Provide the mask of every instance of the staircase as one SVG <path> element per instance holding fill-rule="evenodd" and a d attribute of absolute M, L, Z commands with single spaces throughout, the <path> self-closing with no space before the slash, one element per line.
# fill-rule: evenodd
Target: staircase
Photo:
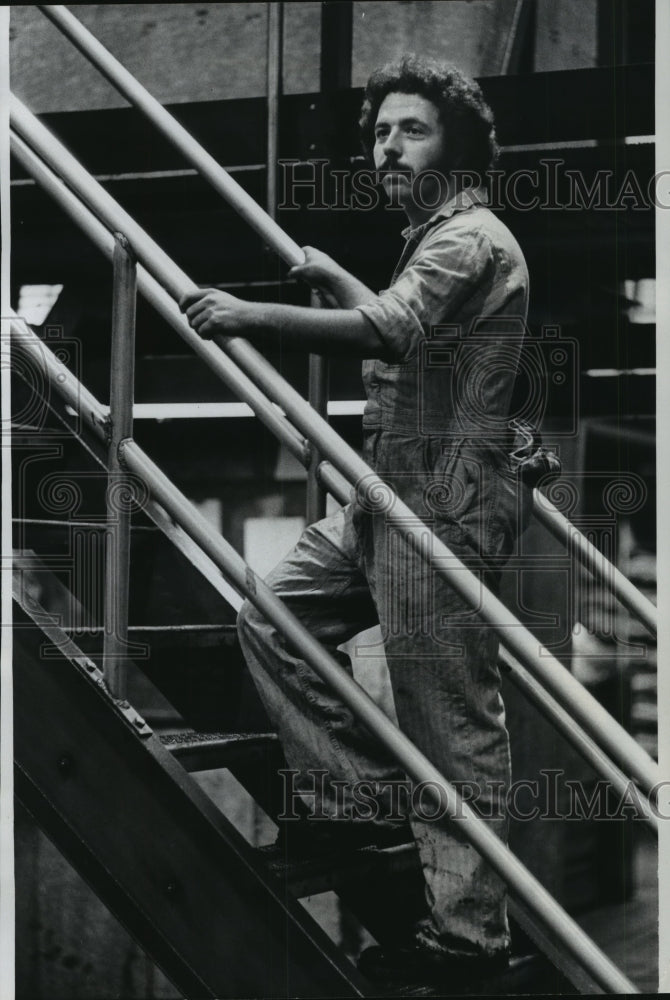
<path fill-rule="evenodd" d="M 364 981 L 348 959 L 298 901 L 331 890 L 354 919 L 379 942 L 393 944 L 422 912 L 423 882 L 415 848 L 411 842 L 384 849 L 366 847 L 296 860 L 270 844 L 253 848 L 226 815 L 226 802 L 213 802 L 196 779 L 201 772 L 227 768 L 269 818 L 279 824 L 285 801 L 279 772 L 285 761 L 244 669 L 233 625 L 132 625 L 128 635 L 143 653 L 130 671 L 129 701 L 115 699 L 109 693 L 102 670 L 102 627 L 72 621 L 82 614 L 81 580 L 72 579 L 73 593 L 60 582 L 54 569 L 55 534 L 66 540 L 75 531 L 98 535 L 102 527 L 66 521 L 46 525 L 16 522 L 21 545 L 15 552 L 15 791 L 21 802 L 62 853 L 186 997 L 321 996 L 376 996 L 380 988 Z M 508 971 L 493 981 L 472 983 L 473 995 L 574 992 L 573 983 L 528 935 L 529 925 L 520 912 L 521 925 L 512 919 L 514 953 Z M 428 983 L 418 983 L 403 994 L 414 996 L 442 995 Z"/>
<path fill-rule="evenodd" d="M 15 660 L 16 794 L 54 842 L 184 994 L 193 997 L 254 996 L 364 996 L 361 979 L 278 879 L 191 778 L 187 768 L 227 765 L 244 776 L 257 753 L 268 749 L 261 737 L 224 736 L 216 740 L 190 740 L 190 754 L 183 756 L 186 744 L 168 736 L 162 740 L 127 702 L 116 703 L 106 692 L 100 671 L 55 627 L 36 629 L 23 609 L 17 610 L 18 635 Z M 39 654 L 45 638 L 63 649 L 61 656 L 46 662 Z M 35 712 L 39 713 L 39 733 L 35 733 Z"/>
<path fill-rule="evenodd" d="M 15 558 L 15 790 L 18 798 L 63 854 L 187 997 L 354 996 L 378 995 L 300 904 L 299 899 L 334 890 L 347 910 L 380 942 L 392 944 L 421 912 L 423 889 L 418 857 L 412 842 L 385 849 L 366 847 L 295 860 L 274 846 L 252 847 L 226 817 L 226 803 L 215 804 L 193 777 L 204 771 L 226 768 L 273 820 L 284 808 L 279 770 L 284 764 L 277 738 L 262 721 L 261 706 L 240 697 L 239 654 L 232 627 L 155 627 L 131 629 L 132 640 L 150 646 L 132 674 L 137 695 L 156 703 L 155 693 L 140 679 L 148 674 L 170 703 L 150 726 L 132 703 L 111 698 L 100 669 L 100 633 L 52 624 L 60 615 L 34 595 L 64 596 L 37 553 L 23 549 Z M 473 983 L 473 992 L 517 993 L 557 984 L 555 968 L 534 950 L 517 927 L 521 953 L 514 956 L 508 971 L 493 982 Z M 206 672 L 198 671 L 200 656 L 214 641 L 222 679 L 215 705 Z M 213 722 L 217 715 L 223 731 L 195 729 L 191 723 Z M 435 995 L 433 988 L 418 982 L 409 995 Z M 237 727 L 224 695 L 227 690 L 237 708 Z M 202 705 L 212 706 L 204 720 Z"/>
<path fill-rule="evenodd" d="M 186 996 L 370 996 L 370 988 L 298 901 L 329 890 L 337 893 L 343 905 L 379 942 L 396 942 L 421 912 L 423 895 L 421 871 L 412 841 L 389 848 L 344 849 L 315 858 L 294 859 L 275 846 L 252 847 L 226 817 L 226 802 L 214 804 L 193 776 L 226 768 L 275 822 L 284 808 L 281 750 L 245 673 L 233 625 L 134 625 L 128 633 L 141 655 L 129 673 L 129 701 L 111 697 L 102 673 L 102 626 L 83 621 L 82 575 L 71 573 L 71 590 L 59 579 L 73 535 L 96 540 L 105 527 L 92 522 L 17 520 L 15 559 L 15 791 L 21 802 L 62 852 Z M 496 983 L 473 983 L 473 990 L 515 992 L 557 979 L 553 967 L 526 946 Z M 430 987 L 419 983 L 411 995 L 434 995 Z M 150 722 L 137 710 L 144 700 L 153 716 Z M 153 535 L 153 529 L 135 525 L 139 537 Z M 90 588 L 90 563 L 82 565 Z"/>

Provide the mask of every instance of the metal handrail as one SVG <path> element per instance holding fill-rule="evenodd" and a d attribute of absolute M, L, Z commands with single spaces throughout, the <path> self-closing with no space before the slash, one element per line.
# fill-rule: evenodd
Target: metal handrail
<path fill-rule="evenodd" d="M 414 782 L 421 784 L 440 812 L 462 827 L 467 838 L 505 881 L 512 892 L 558 940 L 599 988 L 611 993 L 635 994 L 640 991 L 621 973 L 510 850 L 460 796 L 455 789 L 395 725 L 360 686 L 321 645 L 264 582 L 257 578 L 238 553 L 216 531 L 132 438 L 121 443 L 119 453 L 124 465 L 144 482 L 152 496 L 209 556 L 238 591 L 246 595 L 278 629 L 399 763 Z M 45 368 L 52 387 L 70 399 L 78 380 L 72 375 L 67 379 L 68 387 L 64 391 L 59 380 L 60 367 L 54 359 Z M 17 330 L 41 364 L 47 348 L 21 321 Z M 84 411 L 81 416 L 99 433 L 95 418 Z"/>
<path fill-rule="evenodd" d="M 174 300 L 147 270 L 139 264 L 137 271 L 139 289 L 144 296 L 214 373 L 251 407 L 255 414 L 295 457 L 305 464 L 309 461 L 309 446 L 305 440 L 286 419 L 280 410 L 260 391 L 252 380 L 230 359 L 225 357 L 213 343 L 203 340 L 186 322 Z M 111 233 L 115 227 L 106 228 L 44 163 L 39 159 L 19 136 L 13 134 L 11 138 L 12 150 L 18 161 L 70 216 L 104 255 L 111 259 L 114 242 Z M 125 222 L 126 218 L 121 216 L 119 222 Z"/>
<path fill-rule="evenodd" d="M 432 568 L 497 632 L 503 645 L 547 688 L 561 705 L 571 711 L 585 730 L 625 772 L 638 781 L 646 794 L 650 795 L 660 779 L 658 765 L 564 667 L 464 565 L 421 521 L 305 401 L 250 344 L 238 337 L 220 337 L 216 342 L 260 385 L 268 396 L 282 406 L 288 417 L 356 488 L 374 512 L 383 513 Z M 76 192 L 100 217 L 110 229 L 124 231 L 138 256 L 176 299 L 195 287 L 193 282 L 62 146 L 55 137 L 13 96 L 10 105 L 12 124 L 54 169 L 63 175 Z"/>
<path fill-rule="evenodd" d="M 129 102 L 140 110 L 250 225 L 290 264 L 302 262 L 305 254 L 258 205 L 230 175 L 165 109 L 67 8 L 62 5 L 39 5 L 42 11 Z M 554 513 L 537 490 L 533 498 L 533 511 L 538 518 L 559 540 L 568 545 L 581 564 L 602 584 L 655 635 L 657 628 L 657 609 L 566 519 L 554 508 Z"/>
<path fill-rule="evenodd" d="M 11 308 L 9 311 L 13 354 L 24 352 L 30 355 L 34 372 L 44 372 L 50 385 L 55 388 L 65 404 L 65 412 L 56 414 L 80 440 L 91 456 L 102 466 L 106 467 L 106 445 L 109 439 L 110 416 L 108 407 L 98 401 L 65 365 L 59 361 L 28 325 Z M 160 506 L 149 499 L 143 508 L 153 522 L 199 571 L 226 602 L 236 610 L 240 608 L 241 600 L 237 592 L 228 585 L 211 559 L 171 520 Z M 93 433 L 93 441 L 87 441 L 78 434 L 76 421 L 79 416 Z M 31 383 L 30 388 L 39 391 L 39 381 Z M 47 399 L 47 405 L 52 406 L 51 402 Z"/>
<path fill-rule="evenodd" d="M 534 488 L 533 495 L 534 502 L 533 511 L 537 519 L 560 541 L 564 544 L 568 551 L 577 555 L 579 562 L 643 624 L 653 636 L 657 636 L 657 607 L 644 595 L 600 552 L 598 548 L 579 531 L 556 507 L 546 495 Z"/>
<path fill-rule="evenodd" d="M 145 114 L 163 134 L 260 236 L 270 246 L 290 265 L 304 263 L 304 252 L 268 215 L 257 203 L 193 138 L 190 134 L 94 36 L 64 5 L 39 5 L 40 9 L 129 101 Z"/>
<path fill-rule="evenodd" d="M 498 660 L 501 670 L 515 686 L 577 751 L 611 786 L 620 797 L 620 802 L 630 803 L 633 797 L 640 817 L 658 834 L 660 824 L 659 817 L 653 810 L 647 799 L 642 795 L 619 768 L 615 766 L 607 756 L 573 719 L 530 674 L 521 664 L 504 649 L 500 649 Z"/>
<path fill-rule="evenodd" d="M 609 759 L 575 721 L 537 682 L 533 680 L 515 659 L 508 656 L 504 658 L 504 668 L 510 679 L 550 720 L 578 751 L 621 796 L 630 795 L 630 781 Z M 32 173 L 49 194 L 72 216 L 91 240 L 108 258 L 112 257 L 114 246 L 113 236 L 77 199 L 75 195 L 52 173 L 18 137 L 12 136 L 13 148 L 25 168 Z M 190 343 L 196 338 L 196 347 L 204 343 L 192 330 L 164 289 L 140 266 L 138 270 L 138 283 L 141 291 L 182 336 Z M 351 485 L 327 460 L 319 463 L 315 472 L 324 487 L 344 505 L 351 499 Z M 640 801 L 640 812 L 651 826 L 657 829 L 658 819 L 643 796 Z M 286 437 L 286 428 L 292 426 L 283 419 L 275 433 L 291 448 L 293 442 Z M 309 460 L 309 452 L 298 449 L 295 454 L 305 465 Z M 266 416 L 267 402 L 263 396 L 266 408 L 256 412 L 262 421 Z M 256 401 L 252 397 L 249 401 L 253 407 Z M 242 371 L 236 369 L 243 380 Z"/>

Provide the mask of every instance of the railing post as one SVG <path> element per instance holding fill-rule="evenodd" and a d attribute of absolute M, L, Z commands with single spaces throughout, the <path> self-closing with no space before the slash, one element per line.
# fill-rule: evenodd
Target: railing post
<path fill-rule="evenodd" d="M 353 3 L 339 2 L 321 2 L 321 53 L 320 90 L 327 93 L 332 91 L 351 87 Z M 308 398 L 310 405 L 327 421 L 328 391 L 328 360 L 322 356 L 310 355 L 309 362 Z M 310 524 L 324 517 L 326 513 L 326 490 L 321 486 L 317 471 L 322 457 L 316 447 L 312 445 L 310 463 L 308 469 L 306 515 L 307 523 Z M 311 306 L 316 307 L 322 305 L 320 297 L 312 292 Z"/>
<path fill-rule="evenodd" d="M 266 192 L 267 214 L 275 221 L 277 216 L 277 169 L 279 130 L 279 100 L 282 89 L 283 22 L 283 2 L 269 2 L 267 6 L 267 179 Z M 328 376 L 328 360 L 318 355 L 309 355 L 308 394 L 309 402 L 322 417 L 327 418 Z M 310 524 L 324 517 L 326 510 L 326 493 L 318 481 L 316 471 L 321 459 L 320 454 L 312 447 L 307 479 L 306 520 Z M 316 307 L 322 304 L 319 296 L 313 292 L 311 298 L 311 306 Z"/>
<path fill-rule="evenodd" d="M 115 698 L 124 699 L 126 695 L 128 640 L 128 603 L 130 552 L 131 482 L 120 461 L 119 446 L 122 441 L 132 437 L 133 423 L 136 292 L 136 260 L 127 240 L 122 234 L 116 232 L 113 259 L 113 290 L 110 395 L 110 437 L 108 445 L 107 522 L 105 573 L 105 610 L 103 656 L 103 671 L 106 683 Z"/>
<path fill-rule="evenodd" d="M 307 472 L 306 517 L 307 524 L 311 524 L 325 517 L 326 513 L 326 500 L 327 494 L 320 482 L 317 471 L 323 457 L 312 442 L 310 449 L 310 460 Z M 308 401 L 320 416 L 327 420 L 328 392 L 328 363 L 326 358 L 320 355 L 309 354 L 308 388 Z M 314 290 L 311 294 L 311 307 L 317 307 L 321 305 L 321 300 L 318 294 Z"/>
<path fill-rule="evenodd" d="M 279 101 L 282 91 L 283 61 L 283 1 L 266 3 L 267 11 L 267 167 L 266 192 L 267 213 L 275 221 L 277 214 L 277 172 L 279 129 Z"/>

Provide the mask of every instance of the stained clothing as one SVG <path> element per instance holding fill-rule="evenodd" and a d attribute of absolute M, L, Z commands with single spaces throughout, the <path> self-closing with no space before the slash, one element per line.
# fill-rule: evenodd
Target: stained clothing
<path fill-rule="evenodd" d="M 527 306 L 528 276 L 522 253 L 508 229 L 471 193 L 448 202 L 426 225 L 405 232 L 407 243 L 389 289 L 361 308 L 389 348 L 387 358 L 362 363 L 367 401 L 363 420 L 365 458 L 417 515 L 460 558 L 492 589 L 517 537 L 519 490 L 506 448 L 509 409 Z M 359 491 L 359 497 L 336 514 L 307 528 L 294 550 L 266 580 L 310 632 L 351 672 L 350 663 L 336 648 L 363 629 L 380 622 L 400 728 L 448 779 L 477 789 L 474 804 L 483 816 L 496 813 L 510 779 L 509 745 L 497 667 L 497 639 L 470 607 L 408 547 L 399 534 Z M 397 767 L 308 665 L 288 650 L 283 637 L 247 602 L 238 619 L 240 640 L 262 700 L 280 735 L 289 766 L 301 772 L 296 782 L 308 803 L 315 784 L 309 770 L 327 770 L 329 780 L 342 782 L 337 799 L 332 785 L 325 785 L 324 808 L 333 815 L 345 787 L 351 797 L 357 782 L 368 781 L 376 790 L 398 775 Z M 434 822 L 414 812 L 410 817 L 426 881 L 427 914 L 417 932 L 428 948 L 455 953 L 494 955 L 509 945 L 504 885 L 448 819 Z M 489 821 L 501 838 L 507 834 L 504 815 Z M 382 789 L 378 796 L 382 817 L 393 810 Z"/>

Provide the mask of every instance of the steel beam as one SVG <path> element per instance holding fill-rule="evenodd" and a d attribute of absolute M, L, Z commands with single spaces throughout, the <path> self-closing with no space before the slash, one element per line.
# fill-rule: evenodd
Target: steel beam
<path fill-rule="evenodd" d="M 353 31 L 353 2 L 349 0 L 325 0 L 321 5 L 321 52 L 320 85 L 321 91 L 345 90 L 351 88 Z"/>
<path fill-rule="evenodd" d="M 266 99 L 267 115 L 266 184 L 266 207 L 269 218 L 276 221 L 277 209 L 277 178 L 279 143 L 279 100 L 282 92 L 283 70 L 283 41 L 284 9 L 282 0 L 272 0 L 266 4 L 267 16 L 267 68 Z"/>

